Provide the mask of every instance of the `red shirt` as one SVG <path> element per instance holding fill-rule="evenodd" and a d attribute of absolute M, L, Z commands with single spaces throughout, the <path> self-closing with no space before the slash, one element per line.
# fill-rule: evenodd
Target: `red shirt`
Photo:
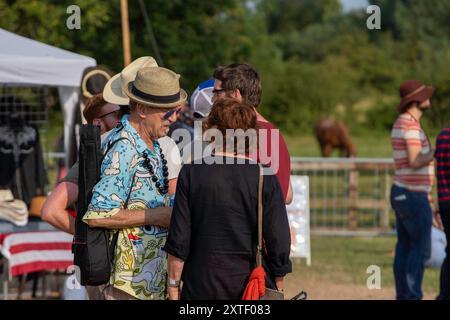
<path fill-rule="evenodd" d="M 450 126 L 441 131 L 436 141 L 436 149 L 435 153 L 437 172 L 438 194 L 439 202 L 450 202 Z"/>
<path fill-rule="evenodd" d="M 290 179 L 291 165 L 290 155 L 283 137 L 279 129 L 269 122 L 258 121 L 258 125 L 260 126 L 259 143 L 257 161 L 262 164 L 269 165 L 277 176 L 285 199 L 286 199 L 288 191 Z M 261 134 L 261 130 L 264 130 L 263 137 Z M 267 139 L 263 139 L 265 133 Z"/>

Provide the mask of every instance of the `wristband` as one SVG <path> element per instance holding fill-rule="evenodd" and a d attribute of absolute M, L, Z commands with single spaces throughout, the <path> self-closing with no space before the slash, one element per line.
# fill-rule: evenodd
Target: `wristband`
<path fill-rule="evenodd" d="M 168 279 L 168 287 L 179 288 L 180 286 L 180 280 Z"/>

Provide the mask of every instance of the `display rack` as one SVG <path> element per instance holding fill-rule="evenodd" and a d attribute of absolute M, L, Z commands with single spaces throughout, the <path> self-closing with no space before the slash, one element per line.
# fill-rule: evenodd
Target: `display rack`
<path fill-rule="evenodd" d="M 49 162 L 49 157 L 48 155 L 50 150 L 49 143 L 49 110 L 47 100 L 49 96 L 50 87 L 46 86 L 37 86 L 33 87 L 17 85 L 3 84 L 0 88 L 0 125 L 8 121 L 9 117 L 15 113 L 23 117 L 26 123 L 34 125 L 38 128 L 39 132 L 41 147 L 43 151 L 44 162 L 46 171 L 48 172 Z"/>

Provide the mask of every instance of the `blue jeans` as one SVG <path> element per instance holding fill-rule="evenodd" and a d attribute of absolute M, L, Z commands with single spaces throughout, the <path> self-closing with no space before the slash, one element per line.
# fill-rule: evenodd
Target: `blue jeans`
<path fill-rule="evenodd" d="M 422 299 L 422 293 L 421 287 L 423 278 L 425 260 L 430 256 L 431 250 L 431 240 L 432 210 L 430 206 L 427 194 L 424 192 L 413 192 L 401 187 L 393 185 L 391 191 L 391 205 L 395 212 L 396 217 L 397 239 L 396 252 L 394 262 L 394 273 L 397 299 Z"/>

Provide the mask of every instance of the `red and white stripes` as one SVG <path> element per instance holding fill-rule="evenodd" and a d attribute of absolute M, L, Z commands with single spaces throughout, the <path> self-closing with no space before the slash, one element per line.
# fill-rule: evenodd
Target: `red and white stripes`
<path fill-rule="evenodd" d="M 32 272 L 47 270 L 64 270 L 73 264 L 73 256 L 71 249 L 73 236 L 64 232 L 56 231 L 40 231 L 36 232 L 26 232 L 3 234 L 0 235 L 0 249 L 3 256 L 8 260 L 9 272 L 10 277 Z"/>

